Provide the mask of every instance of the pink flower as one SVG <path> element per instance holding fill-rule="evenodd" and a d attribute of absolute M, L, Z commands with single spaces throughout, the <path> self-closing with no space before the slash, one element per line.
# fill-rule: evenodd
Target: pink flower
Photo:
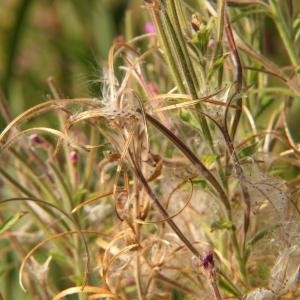
<path fill-rule="evenodd" d="M 214 266 L 213 252 L 211 251 L 203 258 L 202 265 L 204 268 L 205 269 L 209 269 Z"/>
<path fill-rule="evenodd" d="M 71 151 L 69 155 L 69 158 L 72 163 L 76 164 L 78 160 L 78 155 L 76 151 Z"/>
<path fill-rule="evenodd" d="M 150 82 L 148 85 L 149 90 L 150 90 L 153 95 L 158 95 L 158 90 L 154 82 Z"/>
<path fill-rule="evenodd" d="M 148 33 L 155 33 L 155 27 L 153 23 L 149 22 L 147 22 L 144 27 L 145 32 Z"/>
<path fill-rule="evenodd" d="M 36 134 L 34 134 L 30 136 L 30 140 L 35 143 L 39 145 L 44 144 L 44 140 L 38 135 Z"/>

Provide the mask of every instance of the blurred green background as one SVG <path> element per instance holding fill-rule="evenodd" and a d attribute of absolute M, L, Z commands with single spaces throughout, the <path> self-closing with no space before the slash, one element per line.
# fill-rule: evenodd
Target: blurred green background
<path fill-rule="evenodd" d="M 108 51 L 114 39 L 118 36 L 124 34 L 126 19 L 134 23 L 133 34 L 141 34 L 147 16 L 140 0 L 0 0 L 0 88 L 8 101 L 13 116 L 42 101 L 49 97 L 49 89 L 47 85 L 47 79 L 50 75 L 55 77 L 65 97 L 96 96 L 100 93 L 100 86 L 98 81 L 101 77 L 101 67 L 107 58 Z M 0 129 L 6 124 L 0 116 Z"/>

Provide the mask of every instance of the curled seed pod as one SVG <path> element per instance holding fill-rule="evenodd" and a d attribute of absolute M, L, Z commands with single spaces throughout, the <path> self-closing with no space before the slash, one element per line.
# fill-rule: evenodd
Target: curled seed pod
<path fill-rule="evenodd" d="M 159 266 L 163 263 L 169 252 L 170 246 L 169 242 L 165 240 L 153 239 L 155 240 L 149 241 L 148 242 L 148 249 L 145 253 L 145 255 L 148 259 L 149 264 L 153 267 Z"/>
<path fill-rule="evenodd" d="M 143 203 L 141 207 L 140 208 L 139 212 L 139 216 L 138 216 L 140 220 L 145 220 L 150 210 L 150 204 L 149 199 L 146 199 Z"/>
<path fill-rule="evenodd" d="M 299 246 L 296 245 L 283 250 L 278 257 L 272 271 L 271 286 L 275 294 L 280 296 L 285 294 L 291 291 L 296 287 L 299 282 L 300 276 L 300 250 Z"/>
<path fill-rule="evenodd" d="M 124 236 L 124 240 L 126 245 L 128 246 L 133 245 L 138 243 L 137 238 L 135 233 L 131 227 L 128 227 L 126 230 L 126 234 Z M 134 251 L 138 248 L 133 248 L 129 251 Z"/>
<path fill-rule="evenodd" d="M 126 207 L 126 204 L 128 200 L 128 192 L 124 191 L 125 192 L 118 193 L 116 199 L 116 207 L 118 215 L 123 219 L 124 211 Z"/>
<path fill-rule="evenodd" d="M 251 292 L 247 295 L 246 300 L 270 300 L 274 299 L 274 295 L 275 296 L 273 292 L 269 290 L 265 289 L 258 289 Z"/>

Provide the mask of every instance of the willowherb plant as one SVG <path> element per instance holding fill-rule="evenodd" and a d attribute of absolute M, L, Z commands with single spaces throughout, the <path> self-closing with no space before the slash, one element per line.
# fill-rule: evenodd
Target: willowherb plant
<path fill-rule="evenodd" d="M 26 111 L 12 120 L 5 114 L 8 124 L 0 136 L 2 164 L 0 171 L 3 182 L 0 205 L 4 212 L 0 232 L 12 245 L 1 252 L 15 251 L 21 260 L 19 276 L 21 287 L 35 299 L 59 299 L 76 294 L 79 299 L 248 299 L 300 299 L 299 190 L 299 147 L 290 133 L 287 117 L 299 95 L 299 56 L 297 52 L 299 29 L 296 7 L 291 0 L 246 1 L 230 0 L 207 1 L 147 0 L 143 5 L 152 20 L 145 25 L 146 34 L 127 40 L 118 37 L 110 51 L 103 82 L 102 98 L 63 99 L 53 78 L 48 79 L 53 98 Z M 291 65 L 285 68 L 280 67 L 263 55 L 263 25 L 267 17 L 273 19 Z M 59 119 L 57 128 L 40 127 L 26 128 L 28 120 L 44 118 L 51 112 Z"/>

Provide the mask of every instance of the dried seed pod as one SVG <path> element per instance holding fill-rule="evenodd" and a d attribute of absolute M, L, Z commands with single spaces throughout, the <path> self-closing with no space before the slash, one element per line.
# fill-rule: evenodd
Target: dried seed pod
<path fill-rule="evenodd" d="M 265 289 L 258 289 L 253 291 L 248 294 L 245 300 L 270 300 L 274 299 L 275 296 L 273 292 L 269 290 Z"/>

